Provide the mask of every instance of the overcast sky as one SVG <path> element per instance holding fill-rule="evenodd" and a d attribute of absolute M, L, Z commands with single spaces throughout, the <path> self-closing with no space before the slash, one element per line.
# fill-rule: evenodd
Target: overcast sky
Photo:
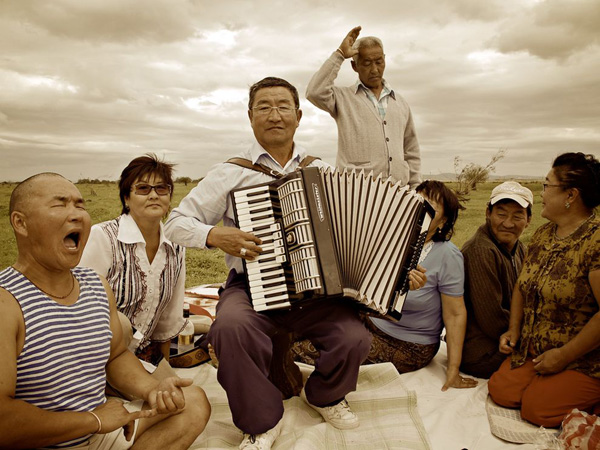
<path fill-rule="evenodd" d="M 600 2 L 596 0 L 381 0 L 193 1 L 157 0 L 1 0 L 0 9 L 0 180 L 18 181 L 41 171 L 56 171 L 75 181 L 81 178 L 115 179 L 132 158 L 152 151 L 177 164 L 176 176 L 203 177 L 211 166 L 247 147 L 253 138 L 247 115 L 247 87 L 267 75 L 285 78 L 299 89 L 304 114 L 295 139 L 312 153 L 333 164 L 337 147 L 337 130 L 333 118 L 311 105 L 304 97 L 307 82 L 353 26 L 362 25 L 361 36 L 374 35 L 382 39 L 386 56 L 385 78 L 411 106 L 421 147 L 423 175 L 453 172 L 453 158 L 458 155 L 464 163 L 486 164 L 499 149 L 506 149 L 506 156 L 496 165 L 496 175 L 545 176 L 554 157 L 565 151 L 582 151 L 600 156 Z M 357 77 L 346 60 L 336 83 L 351 85 Z"/>

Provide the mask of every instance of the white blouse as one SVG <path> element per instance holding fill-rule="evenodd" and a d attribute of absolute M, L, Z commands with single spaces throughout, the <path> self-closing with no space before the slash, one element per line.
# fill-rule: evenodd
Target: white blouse
<path fill-rule="evenodd" d="M 127 213 L 114 219 L 93 226 L 79 265 L 92 268 L 106 278 L 114 293 L 118 309 L 129 318 L 134 328 L 143 335 L 136 350 L 141 350 L 152 341 L 165 342 L 178 335 L 184 327 L 183 308 L 185 288 L 185 248 L 169 241 L 164 235 L 162 222 L 160 226 L 160 241 L 157 253 L 150 265 L 146 252 L 146 242 L 134 219 Z"/>

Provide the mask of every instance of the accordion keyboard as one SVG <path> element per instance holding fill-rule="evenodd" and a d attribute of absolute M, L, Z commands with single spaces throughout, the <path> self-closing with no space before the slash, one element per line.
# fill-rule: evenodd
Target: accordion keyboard
<path fill-rule="evenodd" d="M 239 228 L 243 231 L 251 233 L 263 240 L 261 246 L 263 251 L 256 259 L 245 261 L 246 270 L 254 309 L 259 311 L 290 306 L 290 299 L 286 288 L 283 264 L 287 260 L 280 222 L 276 221 L 274 209 L 278 208 L 272 201 L 269 186 L 263 185 L 242 191 L 238 191 L 234 193 Z"/>

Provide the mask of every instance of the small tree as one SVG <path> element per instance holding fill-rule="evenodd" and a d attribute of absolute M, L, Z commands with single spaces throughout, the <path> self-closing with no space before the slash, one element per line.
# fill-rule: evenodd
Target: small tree
<path fill-rule="evenodd" d="M 473 163 L 469 163 L 459 170 L 461 159 L 457 155 L 454 159 L 454 167 L 457 178 L 457 185 L 456 192 L 463 200 L 471 190 L 476 190 L 477 184 L 482 183 L 488 180 L 490 173 L 495 172 L 495 164 L 503 158 L 506 153 L 506 149 L 500 149 L 492 158 L 490 162 L 485 166 L 478 165 Z"/>
<path fill-rule="evenodd" d="M 186 186 L 193 180 L 189 177 L 179 177 L 174 181 L 177 183 L 184 183 L 185 187 Z"/>

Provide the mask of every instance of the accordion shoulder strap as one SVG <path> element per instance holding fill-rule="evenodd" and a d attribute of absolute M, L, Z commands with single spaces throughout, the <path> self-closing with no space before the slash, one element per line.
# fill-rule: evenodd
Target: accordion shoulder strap
<path fill-rule="evenodd" d="M 249 160 L 244 158 L 235 157 L 230 159 L 226 161 L 226 163 L 235 164 L 239 166 L 260 172 L 264 173 L 275 178 L 282 178 L 284 175 L 279 172 L 264 165 L 259 163 L 253 163 Z M 310 164 L 315 160 L 319 158 L 312 156 L 307 156 L 299 163 L 299 168 L 303 168 L 308 166 Z"/>
<path fill-rule="evenodd" d="M 308 166 L 314 161 L 318 159 L 320 160 L 320 158 L 314 156 L 308 155 L 299 163 L 299 168 L 304 168 Z"/>

